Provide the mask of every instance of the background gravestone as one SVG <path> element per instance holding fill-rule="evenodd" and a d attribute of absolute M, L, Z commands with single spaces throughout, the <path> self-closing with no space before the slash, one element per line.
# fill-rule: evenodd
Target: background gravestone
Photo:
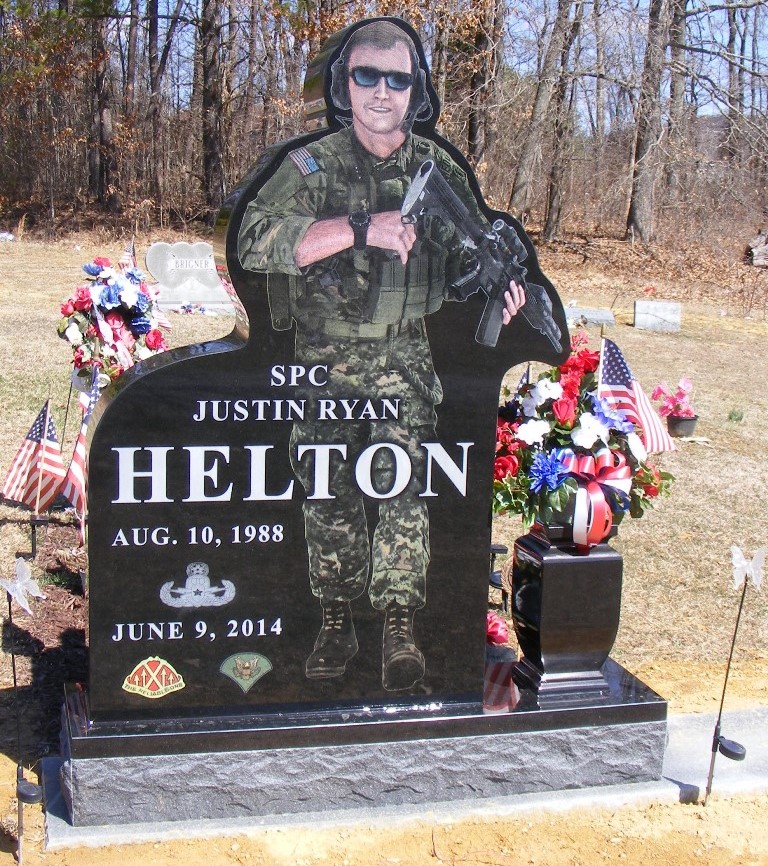
<path fill-rule="evenodd" d="M 162 306 L 199 305 L 216 312 L 232 312 L 233 301 L 225 285 L 221 282 L 214 259 L 212 246 L 205 242 L 188 243 L 179 241 L 173 244 L 158 241 L 148 249 L 145 259 L 146 268 L 158 284 L 161 292 L 160 299 Z"/>
<path fill-rule="evenodd" d="M 681 324 L 681 306 L 679 302 L 659 301 L 634 301 L 634 327 L 641 329 L 670 332 L 676 332 L 680 330 Z"/>

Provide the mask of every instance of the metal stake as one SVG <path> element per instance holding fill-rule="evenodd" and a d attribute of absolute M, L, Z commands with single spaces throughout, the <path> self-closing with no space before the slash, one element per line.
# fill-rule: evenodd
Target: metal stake
<path fill-rule="evenodd" d="M 721 721 L 727 685 L 736 642 L 737 634 L 749 580 L 745 577 L 734 630 L 725 675 L 719 710 L 713 736 L 711 758 L 705 795 L 703 805 L 706 806 L 711 792 L 716 758 L 718 751 L 732 760 L 743 760 L 746 755 L 746 750 L 742 745 L 731 740 L 726 739 L 721 736 Z"/>
<path fill-rule="evenodd" d="M 12 677 L 13 681 L 15 713 L 16 719 L 17 747 L 18 760 L 17 765 L 17 781 L 16 792 L 18 813 L 17 822 L 17 863 L 21 866 L 23 853 L 23 804 L 34 804 L 42 802 L 42 790 L 40 786 L 25 779 L 23 772 L 22 749 L 20 715 L 17 672 L 15 654 L 15 641 L 12 636 L 11 645 Z M 10 593 L 6 593 L 7 597 L 9 630 L 13 634 L 12 599 Z"/>

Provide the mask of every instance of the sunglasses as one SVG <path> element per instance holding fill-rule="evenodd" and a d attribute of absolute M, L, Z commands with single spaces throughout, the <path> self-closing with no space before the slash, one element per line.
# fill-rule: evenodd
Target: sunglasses
<path fill-rule="evenodd" d="M 413 85 L 413 75 L 407 72 L 395 71 L 384 71 L 368 66 L 360 66 L 350 70 L 349 75 L 357 86 L 365 88 L 371 88 L 376 87 L 381 79 L 384 78 L 388 87 L 395 91 L 404 91 Z"/>

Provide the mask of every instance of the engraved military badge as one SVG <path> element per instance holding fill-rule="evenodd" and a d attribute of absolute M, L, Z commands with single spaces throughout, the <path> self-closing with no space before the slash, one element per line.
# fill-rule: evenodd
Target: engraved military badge
<path fill-rule="evenodd" d="M 161 698 L 173 692 L 183 689 L 186 685 L 182 677 L 169 662 L 156 656 L 147 658 L 137 664 L 123 682 L 122 688 L 127 691 L 151 699 Z"/>
<path fill-rule="evenodd" d="M 160 590 L 160 599 L 164 604 L 174 607 L 199 607 L 220 606 L 226 604 L 235 597 L 236 591 L 234 584 L 228 580 L 222 580 L 219 586 L 212 585 L 209 575 L 209 566 L 202 562 L 191 562 L 186 569 L 187 578 L 184 587 L 174 587 L 174 581 L 169 581 L 163 584 Z"/>
<path fill-rule="evenodd" d="M 220 671 L 238 685 L 245 694 L 255 683 L 266 674 L 273 669 L 271 662 L 265 657 L 257 653 L 239 653 L 227 657 L 220 666 Z"/>

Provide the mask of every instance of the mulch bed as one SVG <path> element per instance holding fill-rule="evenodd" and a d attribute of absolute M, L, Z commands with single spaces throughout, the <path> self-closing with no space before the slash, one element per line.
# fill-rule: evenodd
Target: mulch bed
<path fill-rule="evenodd" d="M 50 524 L 37 547 L 36 564 L 55 577 L 57 583 L 41 586 L 47 598 L 32 600 L 34 616 L 29 616 L 14 605 L 12 626 L 5 618 L 2 630 L 2 649 L 5 654 L 0 661 L 0 750 L 16 756 L 20 733 L 22 758 L 26 764 L 32 764 L 39 756 L 58 750 L 60 719 L 64 683 L 86 681 L 88 676 L 87 629 L 87 601 L 83 594 L 79 569 L 85 567 L 84 554 L 78 551 L 77 531 L 74 527 Z M 18 696 L 13 695 L 11 649 L 16 657 Z"/>

